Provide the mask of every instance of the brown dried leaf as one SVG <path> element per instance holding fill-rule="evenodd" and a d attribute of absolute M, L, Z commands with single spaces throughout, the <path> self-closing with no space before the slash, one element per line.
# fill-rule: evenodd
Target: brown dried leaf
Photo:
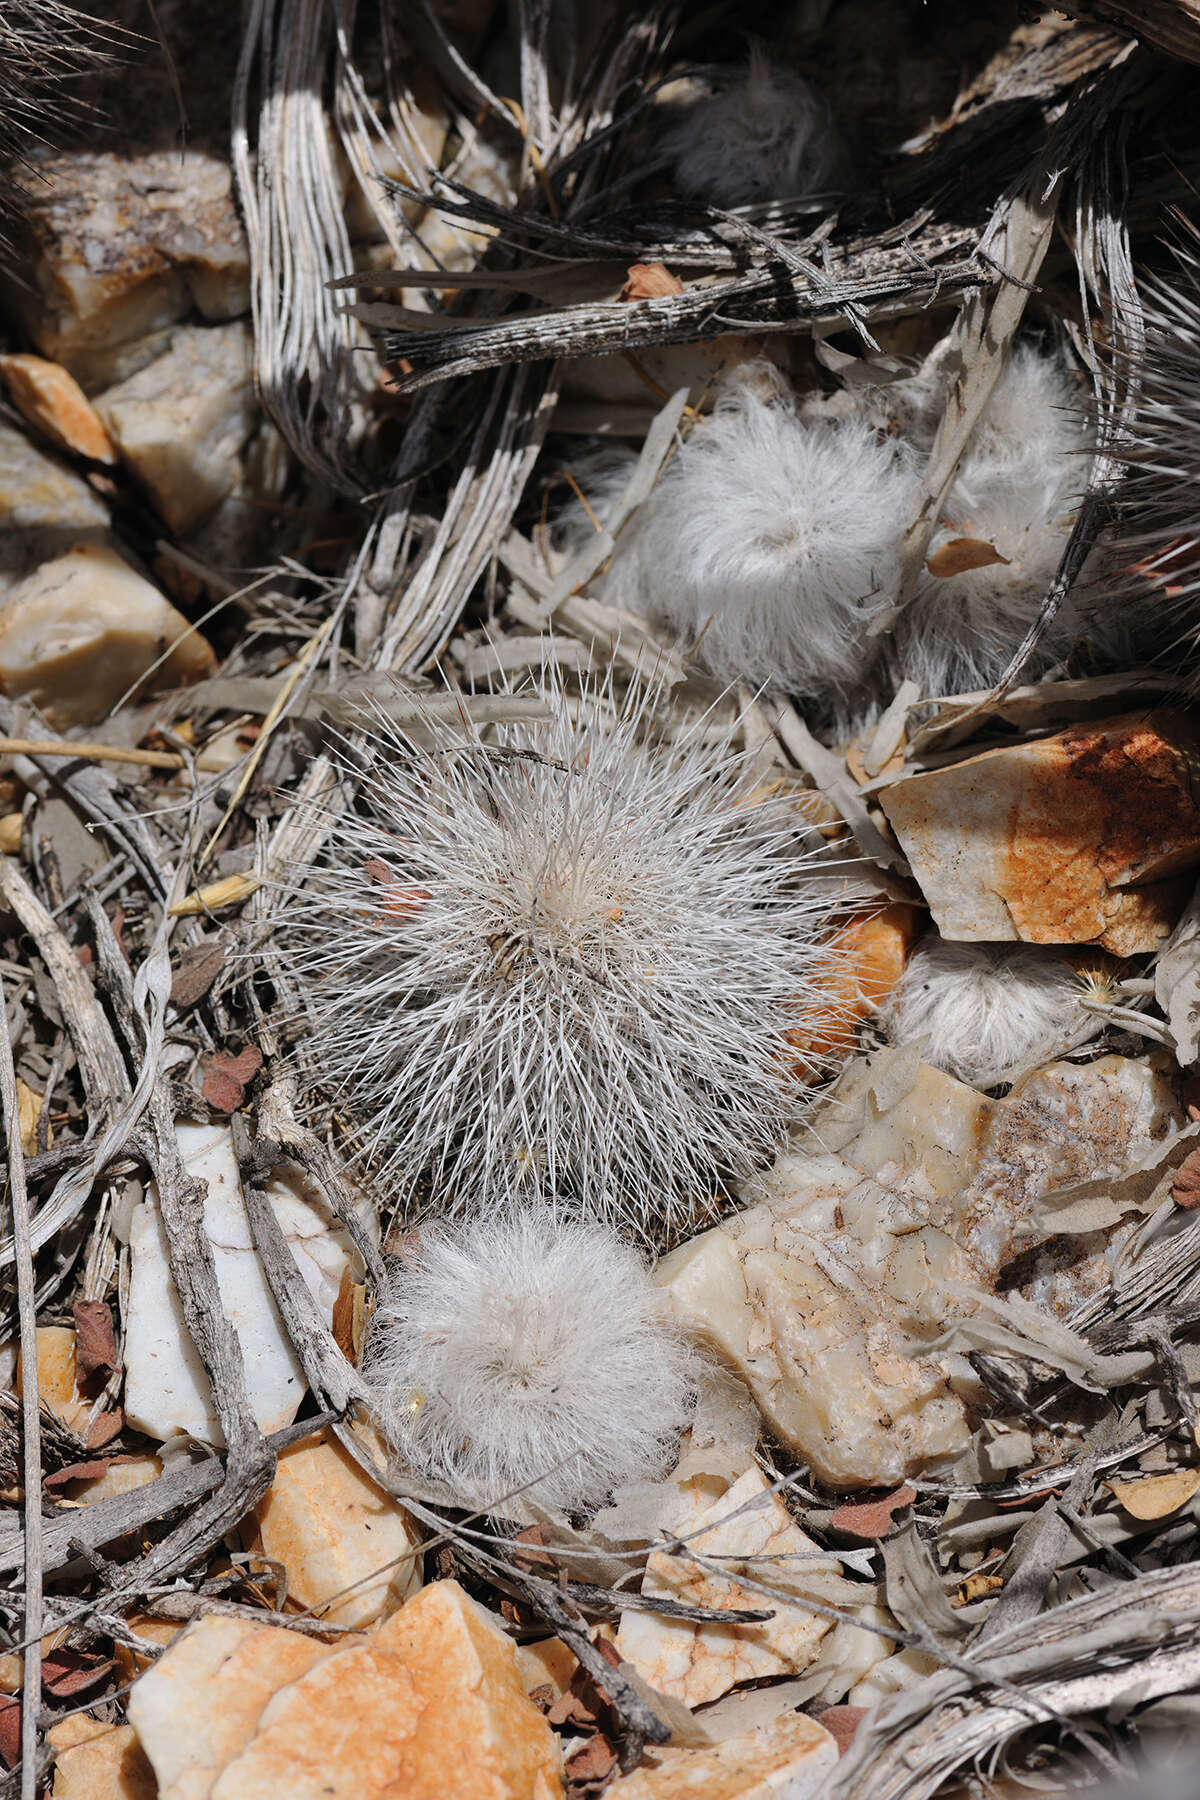
<path fill-rule="evenodd" d="M 684 292 L 684 284 L 660 263 L 637 263 L 629 267 L 626 281 L 619 295 L 621 301 L 627 302 L 678 295 Z"/>
<path fill-rule="evenodd" d="M 44 1476 L 43 1487 L 48 1490 L 63 1486 L 76 1479 L 86 1480 L 101 1477 L 116 1459 L 111 1457 L 103 1457 L 73 1463 Z"/>
<path fill-rule="evenodd" d="M 0 1699 L 0 1756 L 8 1769 L 13 1769 L 20 1758 L 21 1730 L 21 1702 L 15 1699 Z"/>
<path fill-rule="evenodd" d="M 1177 1170 L 1171 1189 L 1172 1198 L 1178 1206 L 1187 1210 L 1192 1210 L 1200 1206 L 1200 1148 L 1191 1151 Z"/>
<path fill-rule="evenodd" d="M 201 1066 L 203 1070 L 202 1095 L 215 1110 L 228 1114 L 235 1112 L 244 1100 L 246 1086 L 262 1066 L 262 1053 L 256 1046 L 247 1046 L 238 1056 L 232 1056 L 226 1053 L 215 1053 L 202 1059 Z"/>
<path fill-rule="evenodd" d="M 817 1722 L 830 1732 L 837 1744 L 840 1755 L 844 1754 L 849 1747 L 859 1724 L 870 1709 L 862 1707 L 849 1705 L 833 1705 L 817 1715 Z"/>
<path fill-rule="evenodd" d="M 835 1511 L 830 1520 L 831 1528 L 868 1541 L 886 1536 L 892 1525 L 894 1512 L 910 1504 L 916 1497 L 915 1490 L 905 1484 L 890 1493 L 871 1501 L 846 1503 Z"/>
<path fill-rule="evenodd" d="M 974 538 L 965 537 L 949 540 L 926 560 L 926 568 L 930 574 L 938 578 L 948 578 L 962 573 L 996 564 L 1007 564 L 1012 560 L 1002 556 L 991 543 Z"/>
<path fill-rule="evenodd" d="M 611 1743 L 602 1733 L 596 1733 L 584 1743 L 581 1749 L 569 1757 L 565 1765 L 568 1790 L 574 1793 L 605 1781 L 614 1767 L 616 1760 L 615 1752 Z"/>
<path fill-rule="evenodd" d="M 112 1411 L 104 1411 L 97 1415 L 88 1428 L 85 1442 L 87 1449 L 97 1449 L 108 1443 L 120 1433 L 124 1424 L 124 1413 L 119 1407 Z"/>
<path fill-rule="evenodd" d="M 94 1652 L 78 1650 L 62 1646 L 51 1651 L 44 1659 L 42 1665 L 42 1682 L 46 1691 L 58 1698 L 67 1697 L 94 1685 L 108 1674 L 113 1667 L 113 1659 Z"/>
<path fill-rule="evenodd" d="M 1138 1481 L 1109 1481 L 1105 1484 L 1121 1506 L 1136 1519 L 1147 1521 L 1160 1519 L 1178 1510 L 1200 1489 L 1200 1469 L 1188 1468 Z"/>
<path fill-rule="evenodd" d="M 94 1300 L 76 1300 L 73 1306 L 75 1337 L 76 1371 L 80 1379 L 86 1379 L 98 1371 L 113 1372 L 119 1367 L 110 1307 L 105 1302 Z"/>
<path fill-rule="evenodd" d="M 172 966 L 171 1003 L 182 1011 L 193 1006 L 208 993 L 221 970 L 225 959 L 225 945 L 216 939 L 208 939 L 182 951 Z"/>
<path fill-rule="evenodd" d="M 335 1341 L 351 1365 L 358 1366 L 360 1360 L 365 1326 L 365 1287 L 354 1282 L 349 1269 L 343 1271 L 332 1314 L 331 1329 Z"/>

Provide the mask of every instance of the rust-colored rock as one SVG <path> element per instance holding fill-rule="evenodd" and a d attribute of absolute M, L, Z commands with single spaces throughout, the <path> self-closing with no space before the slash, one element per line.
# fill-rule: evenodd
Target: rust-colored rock
<path fill-rule="evenodd" d="M 224 1769 L 211 1789 L 214 1800 L 415 1800 L 554 1800 L 561 1795 L 557 1750 L 549 1724 L 524 1693 L 513 1645 L 496 1623 L 451 1580 L 428 1585 L 362 1643 L 334 1653 L 277 1694 L 264 1711 L 253 1739 Z"/>
<path fill-rule="evenodd" d="M 1165 710 L 1075 726 L 1048 738 L 994 750 L 941 770 L 907 778 L 882 793 L 882 802 L 944 937 L 967 941 L 1023 941 L 1051 944 L 1093 943 L 1122 957 L 1158 948 L 1178 916 L 1189 884 L 1178 875 L 1200 862 L 1200 738 L 1184 715 Z"/>
<path fill-rule="evenodd" d="M 129 1725 L 114 1725 L 82 1716 L 71 1716 L 49 1729 L 46 1739 L 55 1753 L 53 1788 L 53 1800 L 156 1800 L 158 1789 L 152 1767 L 138 1743 L 136 1732 Z"/>
<path fill-rule="evenodd" d="M 798 1072 L 803 1076 L 815 1073 L 824 1059 L 851 1046 L 855 1027 L 872 1014 L 900 980 L 915 938 L 920 914 L 915 906 L 896 901 L 876 911 L 851 918 L 829 940 L 830 955 L 823 985 L 828 998 L 805 1024 L 787 1034 L 800 1055 Z"/>
<path fill-rule="evenodd" d="M 0 355 L 0 372 L 12 403 L 27 421 L 45 434 L 58 448 L 109 465 L 116 462 L 116 453 L 105 426 L 71 374 L 60 364 L 30 354 Z"/>
<path fill-rule="evenodd" d="M 160 1800 L 206 1800 L 220 1772 L 254 1736 L 264 1709 L 280 1689 L 289 1685 L 329 1654 L 328 1647 L 299 1633 L 238 1618 L 207 1616 L 192 1623 L 130 1691 L 127 1713 L 158 1780 Z"/>
<path fill-rule="evenodd" d="M 256 1510 L 263 1552 L 286 1568 L 290 1596 L 332 1623 L 361 1629 L 394 1612 L 421 1584 L 420 1535 L 404 1508 L 369 1479 L 329 1431 L 291 1446 L 279 1456 L 275 1479 Z"/>

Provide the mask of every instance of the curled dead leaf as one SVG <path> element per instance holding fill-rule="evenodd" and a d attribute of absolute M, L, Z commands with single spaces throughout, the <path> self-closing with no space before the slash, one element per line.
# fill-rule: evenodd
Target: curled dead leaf
<path fill-rule="evenodd" d="M 1181 1508 L 1200 1488 L 1200 1468 L 1187 1468 L 1137 1481 L 1110 1481 L 1105 1484 L 1121 1506 L 1136 1519 L 1147 1521 L 1160 1519 Z"/>
<path fill-rule="evenodd" d="M 73 1306 L 75 1337 L 76 1368 L 79 1376 L 85 1379 L 99 1371 L 112 1372 L 118 1367 L 115 1339 L 110 1308 L 105 1302 L 93 1300 L 76 1300 Z"/>
<path fill-rule="evenodd" d="M 915 1491 L 906 1484 L 872 1501 L 847 1503 L 836 1509 L 830 1520 L 831 1528 L 869 1541 L 886 1536 L 892 1525 L 894 1512 L 911 1503 L 916 1497 Z"/>
<path fill-rule="evenodd" d="M 1200 1148 L 1191 1151 L 1177 1170 L 1171 1191 L 1174 1202 L 1183 1209 L 1192 1210 L 1200 1205 Z"/>
<path fill-rule="evenodd" d="M 262 1053 L 256 1046 L 247 1046 L 238 1056 L 218 1053 L 203 1058 L 201 1066 L 203 1070 L 202 1095 L 216 1111 L 232 1115 L 241 1105 L 245 1096 L 245 1088 L 262 1065 Z"/>
<path fill-rule="evenodd" d="M 938 578 L 948 578 L 962 573 L 996 564 L 1008 565 L 1011 560 L 1001 555 L 994 545 L 984 540 L 964 537 L 950 540 L 925 561 L 928 572 Z"/>
<path fill-rule="evenodd" d="M 619 295 L 620 300 L 626 302 L 683 294 L 684 284 L 660 263 L 636 263 L 628 268 L 626 281 Z"/>

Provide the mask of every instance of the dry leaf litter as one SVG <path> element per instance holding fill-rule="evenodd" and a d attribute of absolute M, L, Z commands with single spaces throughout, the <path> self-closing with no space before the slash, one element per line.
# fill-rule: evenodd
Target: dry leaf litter
<path fill-rule="evenodd" d="M 112 0 L 92 19 L 55 0 L 0 0 L 0 1099 L 8 1143 L 0 1362 L 0 1758 L 4 1793 L 72 1800 L 434 1800 L 998 1800 L 1019 1794 L 1190 1796 L 1200 1711 L 1200 410 L 1199 17 L 1190 0 L 958 8 L 940 0 L 808 0 L 789 6 L 276 0 L 250 8 Z"/>

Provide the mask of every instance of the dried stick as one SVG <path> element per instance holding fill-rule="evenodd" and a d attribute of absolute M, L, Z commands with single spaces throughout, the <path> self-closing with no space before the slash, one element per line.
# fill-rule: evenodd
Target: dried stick
<path fill-rule="evenodd" d="M 24 1634 L 27 1644 L 24 1660 L 21 1710 L 21 1800 L 36 1800 L 38 1781 L 36 1734 L 41 1688 L 41 1640 L 43 1605 L 41 1542 L 42 1511 L 41 1444 L 34 1269 L 15 1071 L 8 1031 L 3 1026 L 5 1003 L 3 979 L 0 975 L 0 1093 L 6 1128 L 8 1173 L 18 1297 L 23 1445 L 24 1522 Z"/>

